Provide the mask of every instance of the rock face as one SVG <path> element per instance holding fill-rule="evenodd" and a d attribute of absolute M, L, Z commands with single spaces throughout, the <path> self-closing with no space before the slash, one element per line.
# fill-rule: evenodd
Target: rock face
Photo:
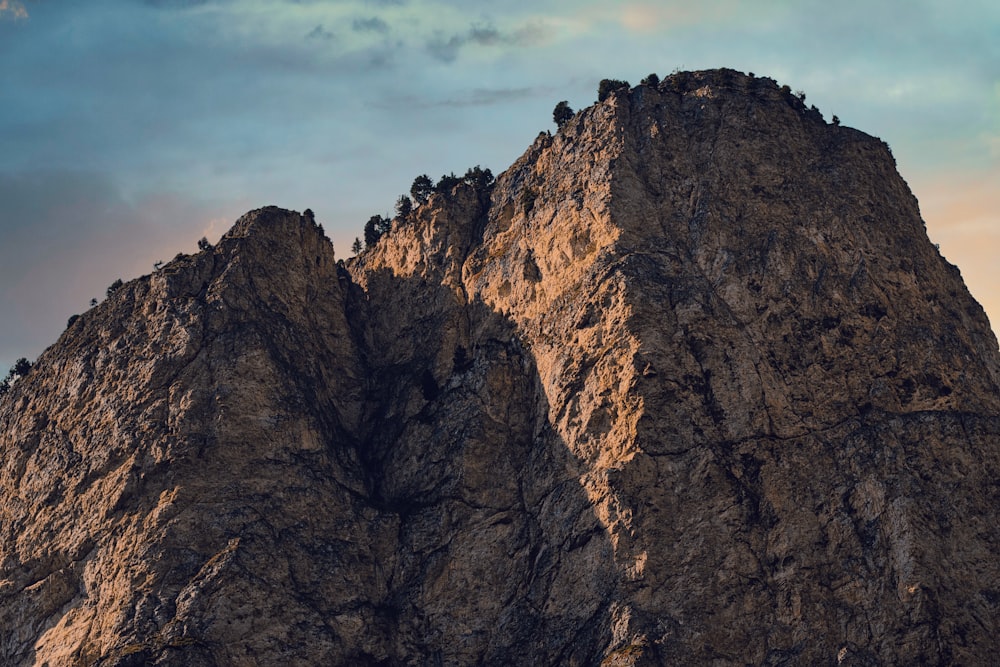
<path fill-rule="evenodd" d="M 312 219 L 271 207 L 249 213 L 214 247 L 139 279 L 75 322 L 0 402 L 0 663 L 14 665 L 330 665 L 986 664 L 1000 651 L 1000 353 L 983 311 L 927 239 L 917 207 L 884 143 L 853 129 L 832 125 L 772 82 L 723 70 L 673 75 L 658 86 L 623 90 L 577 115 L 555 136 L 544 135 L 486 191 L 465 185 L 435 195 L 371 249 L 344 265 Z"/>

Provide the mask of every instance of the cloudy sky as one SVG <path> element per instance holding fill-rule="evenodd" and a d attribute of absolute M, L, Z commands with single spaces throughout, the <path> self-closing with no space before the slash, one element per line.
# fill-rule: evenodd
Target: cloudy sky
<path fill-rule="evenodd" d="M 192 252 L 203 235 L 214 241 L 246 210 L 269 204 L 314 210 L 343 257 L 370 214 L 387 212 L 420 172 L 436 176 L 479 164 L 500 173 L 543 129 L 552 129 L 551 110 L 560 99 L 577 109 L 593 103 L 600 78 L 640 79 L 648 73 L 724 66 L 768 76 L 801 91 L 828 116 L 887 140 L 921 207 L 931 238 L 961 271 L 996 326 L 1000 321 L 1000 93 L 1000 3 L 992 0 L 622 0 L 89 0 L 0 0 L 0 374 L 19 356 L 35 357 L 116 278 L 134 278 L 181 251 Z"/>

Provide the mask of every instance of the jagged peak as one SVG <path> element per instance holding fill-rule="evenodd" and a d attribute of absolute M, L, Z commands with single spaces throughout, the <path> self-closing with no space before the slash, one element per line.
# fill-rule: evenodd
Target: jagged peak
<path fill-rule="evenodd" d="M 276 239 L 288 238 L 291 232 L 291 238 L 296 238 L 303 233 L 325 236 L 322 226 L 316 222 L 315 217 L 310 208 L 300 212 L 271 205 L 252 210 L 242 215 L 224 235 L 220 241 L 258 236 L 272 237 Z"/>
<path fill-rule="evenodd" d="M 613 93 L 552 135 L 545 133 L 499 178 L 489 203 L 462 185 L 436 196 L 342 272 L 320 227 L 305 214 L 269 206 L 243 215 L 219 243 L 127 285 L 46 356 L 0 409 L 0 628 L 0 663 L 140 664 L 506 664 L 519 653 L 539 664 L 849 662 L 897 664 L 986 663 L 997 653 L 996 636 L 964 632 L 995 616 L 998 536 L 993 480 L 1000 476 L 998 354 L 984 316 L 923 234 L 914 200 L 890 163 L 860 137 L 815 121 L 774 84 L 728 70 L 709 70 Z"/>
<path fill-rule="evenodd" d="M 789 85 L 780 85 L 774 78 L 757 76 L 726 68 L 690 71 L 676 71 L 654 83 L 644 83 L 612 89 L 605 100 L 594 104 L 615 104 L 625 96 L 631 101 L 641 100 L 644 94 L 649 91 L 710 100 L 728 96 L 748 96 L 763 101 L 781 101 L 812 119 L 822 120 L 822 115 L 815 107 L 805 105 L 806 96 L 803 91 L 793 91 Z"/>

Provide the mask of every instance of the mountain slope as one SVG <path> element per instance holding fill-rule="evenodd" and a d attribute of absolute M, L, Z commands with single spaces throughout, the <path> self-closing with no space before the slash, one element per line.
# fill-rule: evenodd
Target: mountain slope
<path fill-rule="evenodd" d="M 982 310 L 926 237 L 917 206 L 882 141 L 829 123 L 771 81 L 719 70 L 673 75 L 657 86 L 620 91 L 576 116 L 555 136 L 542 135 L 487 191 L 463 185 L 432 197 L 371 249 L 341 266 L 312 219 L 271 207 L 246 214 L 216 246 L 131 283 L 75 323 L 1 401 L 0 624 L 0 657 L 9 664 L 749 664 L 987 663 L 997 648 L 1000 439 L 1000 353 Z"/>

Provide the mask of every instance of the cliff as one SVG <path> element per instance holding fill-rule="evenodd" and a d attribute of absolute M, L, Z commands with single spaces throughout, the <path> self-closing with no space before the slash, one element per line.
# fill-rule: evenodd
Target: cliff
<path fill-rule="evenodd" d="M 353 665 L 970 664 L 989 662 L 999 648 L 1000 354 L 983 312 L 927 238 L 918 209 L 885 144 L 857 130 L 830 124 L 772 82 L 721 70 L 673 75 L 658 86 L 623 90 L 575 116 L 554 136 L 543 135 L 486 191 L 465 185 L 434 195 L 371 249 L 340 266 L 320 227 L 296 213 L 269 207 L 246 214 L 216 246 L 132 282 L 75 322 L 0 402 L 0 628 L 0 661 L 14 665 L 142 665 L 349 664 Z"/>

